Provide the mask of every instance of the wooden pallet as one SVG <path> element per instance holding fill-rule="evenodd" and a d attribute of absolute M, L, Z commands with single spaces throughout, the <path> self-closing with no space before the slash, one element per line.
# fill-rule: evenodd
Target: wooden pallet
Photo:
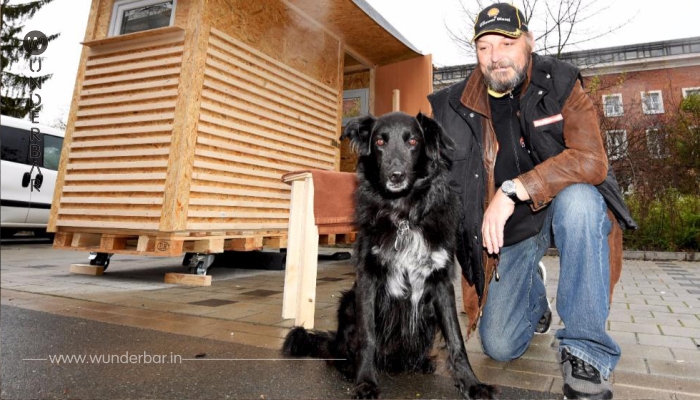
<path fill-rule="evenodd" d="M 181 234 L 168 236 L 151 233 L 114 233 L 76 232 L 58 231 L 55 236 L 53 248 L 57 249 L 107 253 L 144 255 L 149 256 L 177 256 L 187 252 L 192 253 L 221 253 L 225 251 L 246 251 L 261 250 L 265 247 L 270 248 L 286 248 L 286 235 L 279 233 L 270 233 L 246 234 L 226 232 L 199 232 L 192 234 Z"/>

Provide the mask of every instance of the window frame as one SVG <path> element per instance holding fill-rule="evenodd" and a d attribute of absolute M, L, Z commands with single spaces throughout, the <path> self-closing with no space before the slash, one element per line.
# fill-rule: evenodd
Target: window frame
<path fill-rule="evenodd" d="M 610 154 L 609 157 L 610 160 L 617 160 L 623 158 L 627 156 L 627 148 L 628 144 L 627 139 L 627 131 L 624 129 L 614 129 L 610 130 L 605 130 L 605 138 L 608 152 L 612 147 L 611 134 L 622 133 L 622 143 L 618 146 L 614 146 L 619 149 L 614 154 Z"/>
<path fill-rule="evenodd" d="M 620 93 L 616 93 L 612 94 L 602 95 L 603 105 L 603 109 L 605 117 L 616 117 L 623 116 L 624 114 L 624 110 L 622 94 Z M 619 100 L 620 112 L 615 114 L 611 113 L 609 115 L 608 111 L 606 99 L 610 97 L 617 97 Z"/>
<path fill-rule="evenodd" d="M 693 92 L 697 91 L 698 93 L 696 94 L 700 95 L 700 87 L 689 87 L 685 88 L 682 88 L 682 94 L 684 99 L 687 98 L 688 94 L 688 92 L 693 91 Z"/>
<path fill-rule="evenodd" d="M 137 8 L 144 7 L 168 1 L 169 0 L 116 0 L 113 6 L 108 37 L 119 36 L 123 34 L 120 31 L 124 12 Z M 169 26 L 173 26 L 175 19 L 177 0 L 172 0 L 173 4 L 170 19 Z"/>
<path fill-rule="evenodd" d="M 662 114 L 665 112 L 663 99 L 663 95 L 661 90 L 651 90 L 649 91 L 644 91 L 640 92 L 641 96 L 642 107 L 643 113 L 649 115 L 658 114 Z M 648 94 L 658 94 L 659 98 L 659 102 L 660 108 L 657 110 L 649 109 L 647 105 L 646 96 Z"/>

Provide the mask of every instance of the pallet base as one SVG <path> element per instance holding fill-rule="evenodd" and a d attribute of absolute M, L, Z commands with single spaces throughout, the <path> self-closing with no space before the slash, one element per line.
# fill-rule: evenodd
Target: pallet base
<path fill-rule="evenodd" d="M 211 286 L 211 281 L 212 279 L 211 275 L 197 275 L 177 273 L 166 273 L 165 276 L 164 282 L 170 284 L 176 284 L 188 286 Z"/>

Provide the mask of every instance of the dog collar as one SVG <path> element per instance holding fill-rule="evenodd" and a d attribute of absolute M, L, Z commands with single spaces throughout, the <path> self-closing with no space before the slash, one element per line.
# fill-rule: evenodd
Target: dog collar
<path fill-rule="evenodd" d="M 406 235 L 410 228 L 410 226 L 408 220 L 401 220 L 398 225 L 397 228 L 397 234 L 395 242 L 395 250 L 398 251 L 399 249 L 400 242 L 403 242 L 403 239 Z"/>

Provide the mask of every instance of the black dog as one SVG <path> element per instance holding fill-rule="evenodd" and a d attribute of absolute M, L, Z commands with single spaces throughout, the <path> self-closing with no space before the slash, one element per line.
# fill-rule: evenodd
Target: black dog
<path fill-rule="evenodd" d="M 359 184 L 356 194 L 355 221 L 358 231 L 355 247 L 356 281 L 352 289 L 343 294 L 338 311 L 338 332 L 309 332 L 301 327 L 294 328 L 287 336 L 283 346 L 283 354 L 290 356 L 310 356 L 346 360 L 335 362 L 336 367 L 355 382 L 354 396 L 358 398 L 376 398 L 379 394 L 377 370 L 393 372 L 406 371 L 434 372 L 435 368 L 430 355 L 438 327 L 445 340 L 449 354 L 447 362 L 462 397 L 492 398 L 496 391 L 495 387 L 480 383 L 469 364 L 457 317 L 453 282 L 456 232 L 459 215 L 459 201 L 450 191 L 448 178 L 449 162 L 440 150 L 450 147 L 451 142 L 437 122 L 419 113 L 415 118 L 403 113 L 391 113 L 377 119 L 371 116 L 358 118 L 349 124 L 341 138 L 348 137 L 359 154 L 357 173 Z"/>

